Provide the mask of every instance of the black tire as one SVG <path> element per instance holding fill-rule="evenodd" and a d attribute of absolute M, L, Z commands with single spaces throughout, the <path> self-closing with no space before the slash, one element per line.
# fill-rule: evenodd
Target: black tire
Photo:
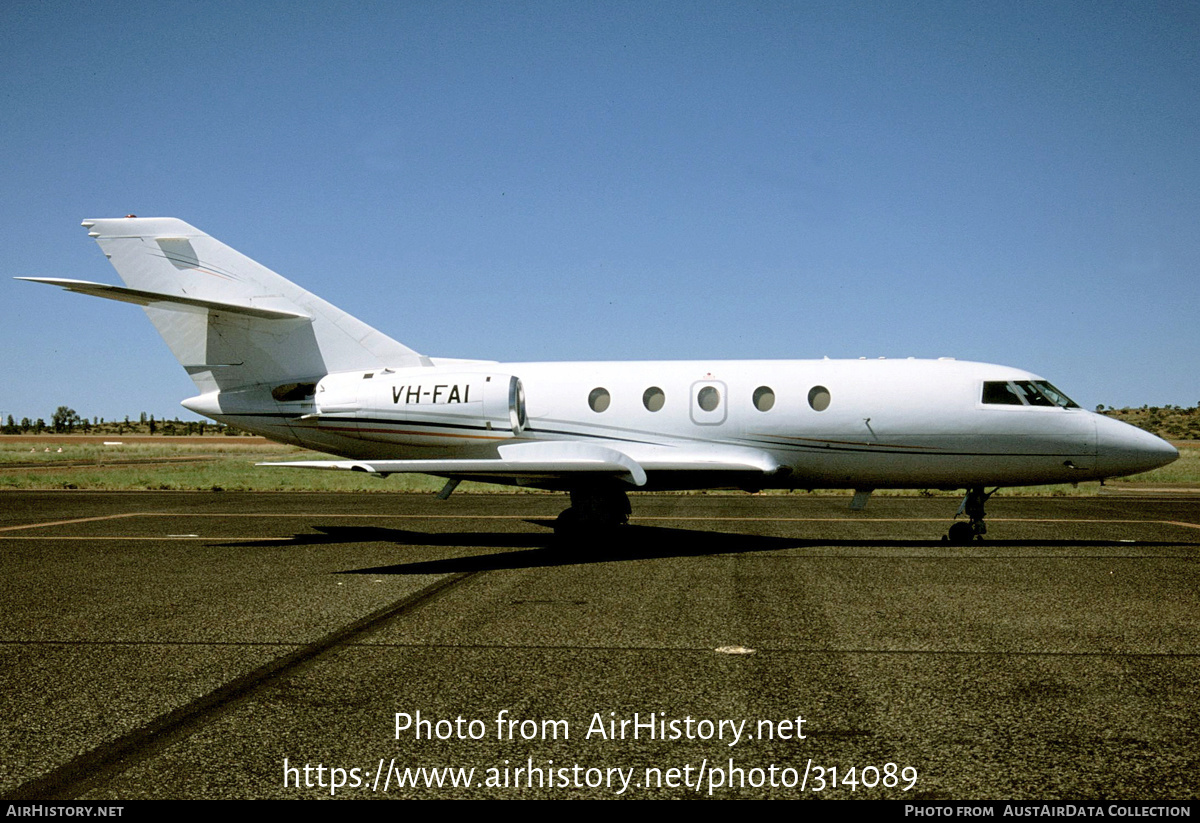
<path fill-rule="evenodd" d="M 974 535 L 974 531 L 970 523 L 964 522 L 957 522 L 952 524 L 949 529 L 948 536 L 949 542 L 954 545 L 967 545 L 972 542 Z"/>
<path fill-rule="evenodd" d="M 559 514 L 554 523 L 553 530 L 557 538 L 568 538 L 576 536 L 582 531 L 582 524 L 578 512 L 571 508 L 567 508 Z"/>

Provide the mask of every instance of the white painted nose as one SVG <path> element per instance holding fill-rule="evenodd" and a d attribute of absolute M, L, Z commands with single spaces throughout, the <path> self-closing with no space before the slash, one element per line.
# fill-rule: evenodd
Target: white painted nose
<path fill-rule="evenodd" d="M 1179 458 L 1179 451 L 1168 442 L 1141 429 L 1108 417 L 1097 415 L 1095 420 L 1097 432 L 1097 451 L 1096 470 L 1098 474 L 1109 477 L 1133 474 L 1148 471 L 1168 464 Z"/>

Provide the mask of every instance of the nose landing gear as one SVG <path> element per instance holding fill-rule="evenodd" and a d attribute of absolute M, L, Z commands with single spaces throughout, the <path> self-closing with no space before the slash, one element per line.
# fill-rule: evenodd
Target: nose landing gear
<path fill-rule="evenodd" d="M 999 488 L 994 489 L 990 492 L 985 492 L 984 487 L 975 487 L 968 490 L 966 495 L 955 516 L 966 514 L 968 522 L 955 522 L 949 529 L 948 533 L 943 539 L 955 545 L 966 545 L 974 540 L 981 539 L 987 530 L 984 520 L 986 515 L 985 506 L 987 501 Z"/>

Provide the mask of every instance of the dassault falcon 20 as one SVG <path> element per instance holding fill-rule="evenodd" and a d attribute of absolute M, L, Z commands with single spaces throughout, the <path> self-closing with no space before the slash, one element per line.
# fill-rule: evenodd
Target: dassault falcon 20
<path fill-rule="evenodd" d="M 721 488 L 838 488 L 855 490 L 852 507 L 861 508 L 873 490 L 884 488 L 965 488 L 967 492 L 948 538 L 965 543 L 985 533 L 986 488 L 1095 480 L 1151 470 L 1179 457 L 1172 445 L 1135 427 L 1084 410 L 1043 378 L 1020 369 L 951 359 L 738 361 L 554 362 L 507 363 L 427 357 L 381 333 L 179 219 L 132 217 L 83 221 L 126 286 L 54 278 L 23 278 L 86 294 L 141 305 L 199 390 L 182 404 L 196 413 L 280 441 L 339 456 L 339 460 L 280 463 L 272 465 L 388 474 L 421 473 L 447 478 L 443 498 L 463 479 L 567 491 L 571 504 L 555 522 L 559 534 L 590 533 L 627 522 L 630 490 Z"/>

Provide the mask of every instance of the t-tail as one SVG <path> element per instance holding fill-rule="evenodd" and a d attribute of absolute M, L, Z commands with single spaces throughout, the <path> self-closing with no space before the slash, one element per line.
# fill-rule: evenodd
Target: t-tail
<path fill-rule="evenodd" d="M 127 218 L 85 220 L 83 224 L 125 282 L 125 287 L 56 278 L 20 278 L 59 286 L 77 292 L 141 305 L 200 392 L 182 404 L 193 411 L 283 440 L 292 440 L 289 423 L 311 401 L 315 384 L 329 372 L 432 365 L 430 360 L 178 218 Z"/>

